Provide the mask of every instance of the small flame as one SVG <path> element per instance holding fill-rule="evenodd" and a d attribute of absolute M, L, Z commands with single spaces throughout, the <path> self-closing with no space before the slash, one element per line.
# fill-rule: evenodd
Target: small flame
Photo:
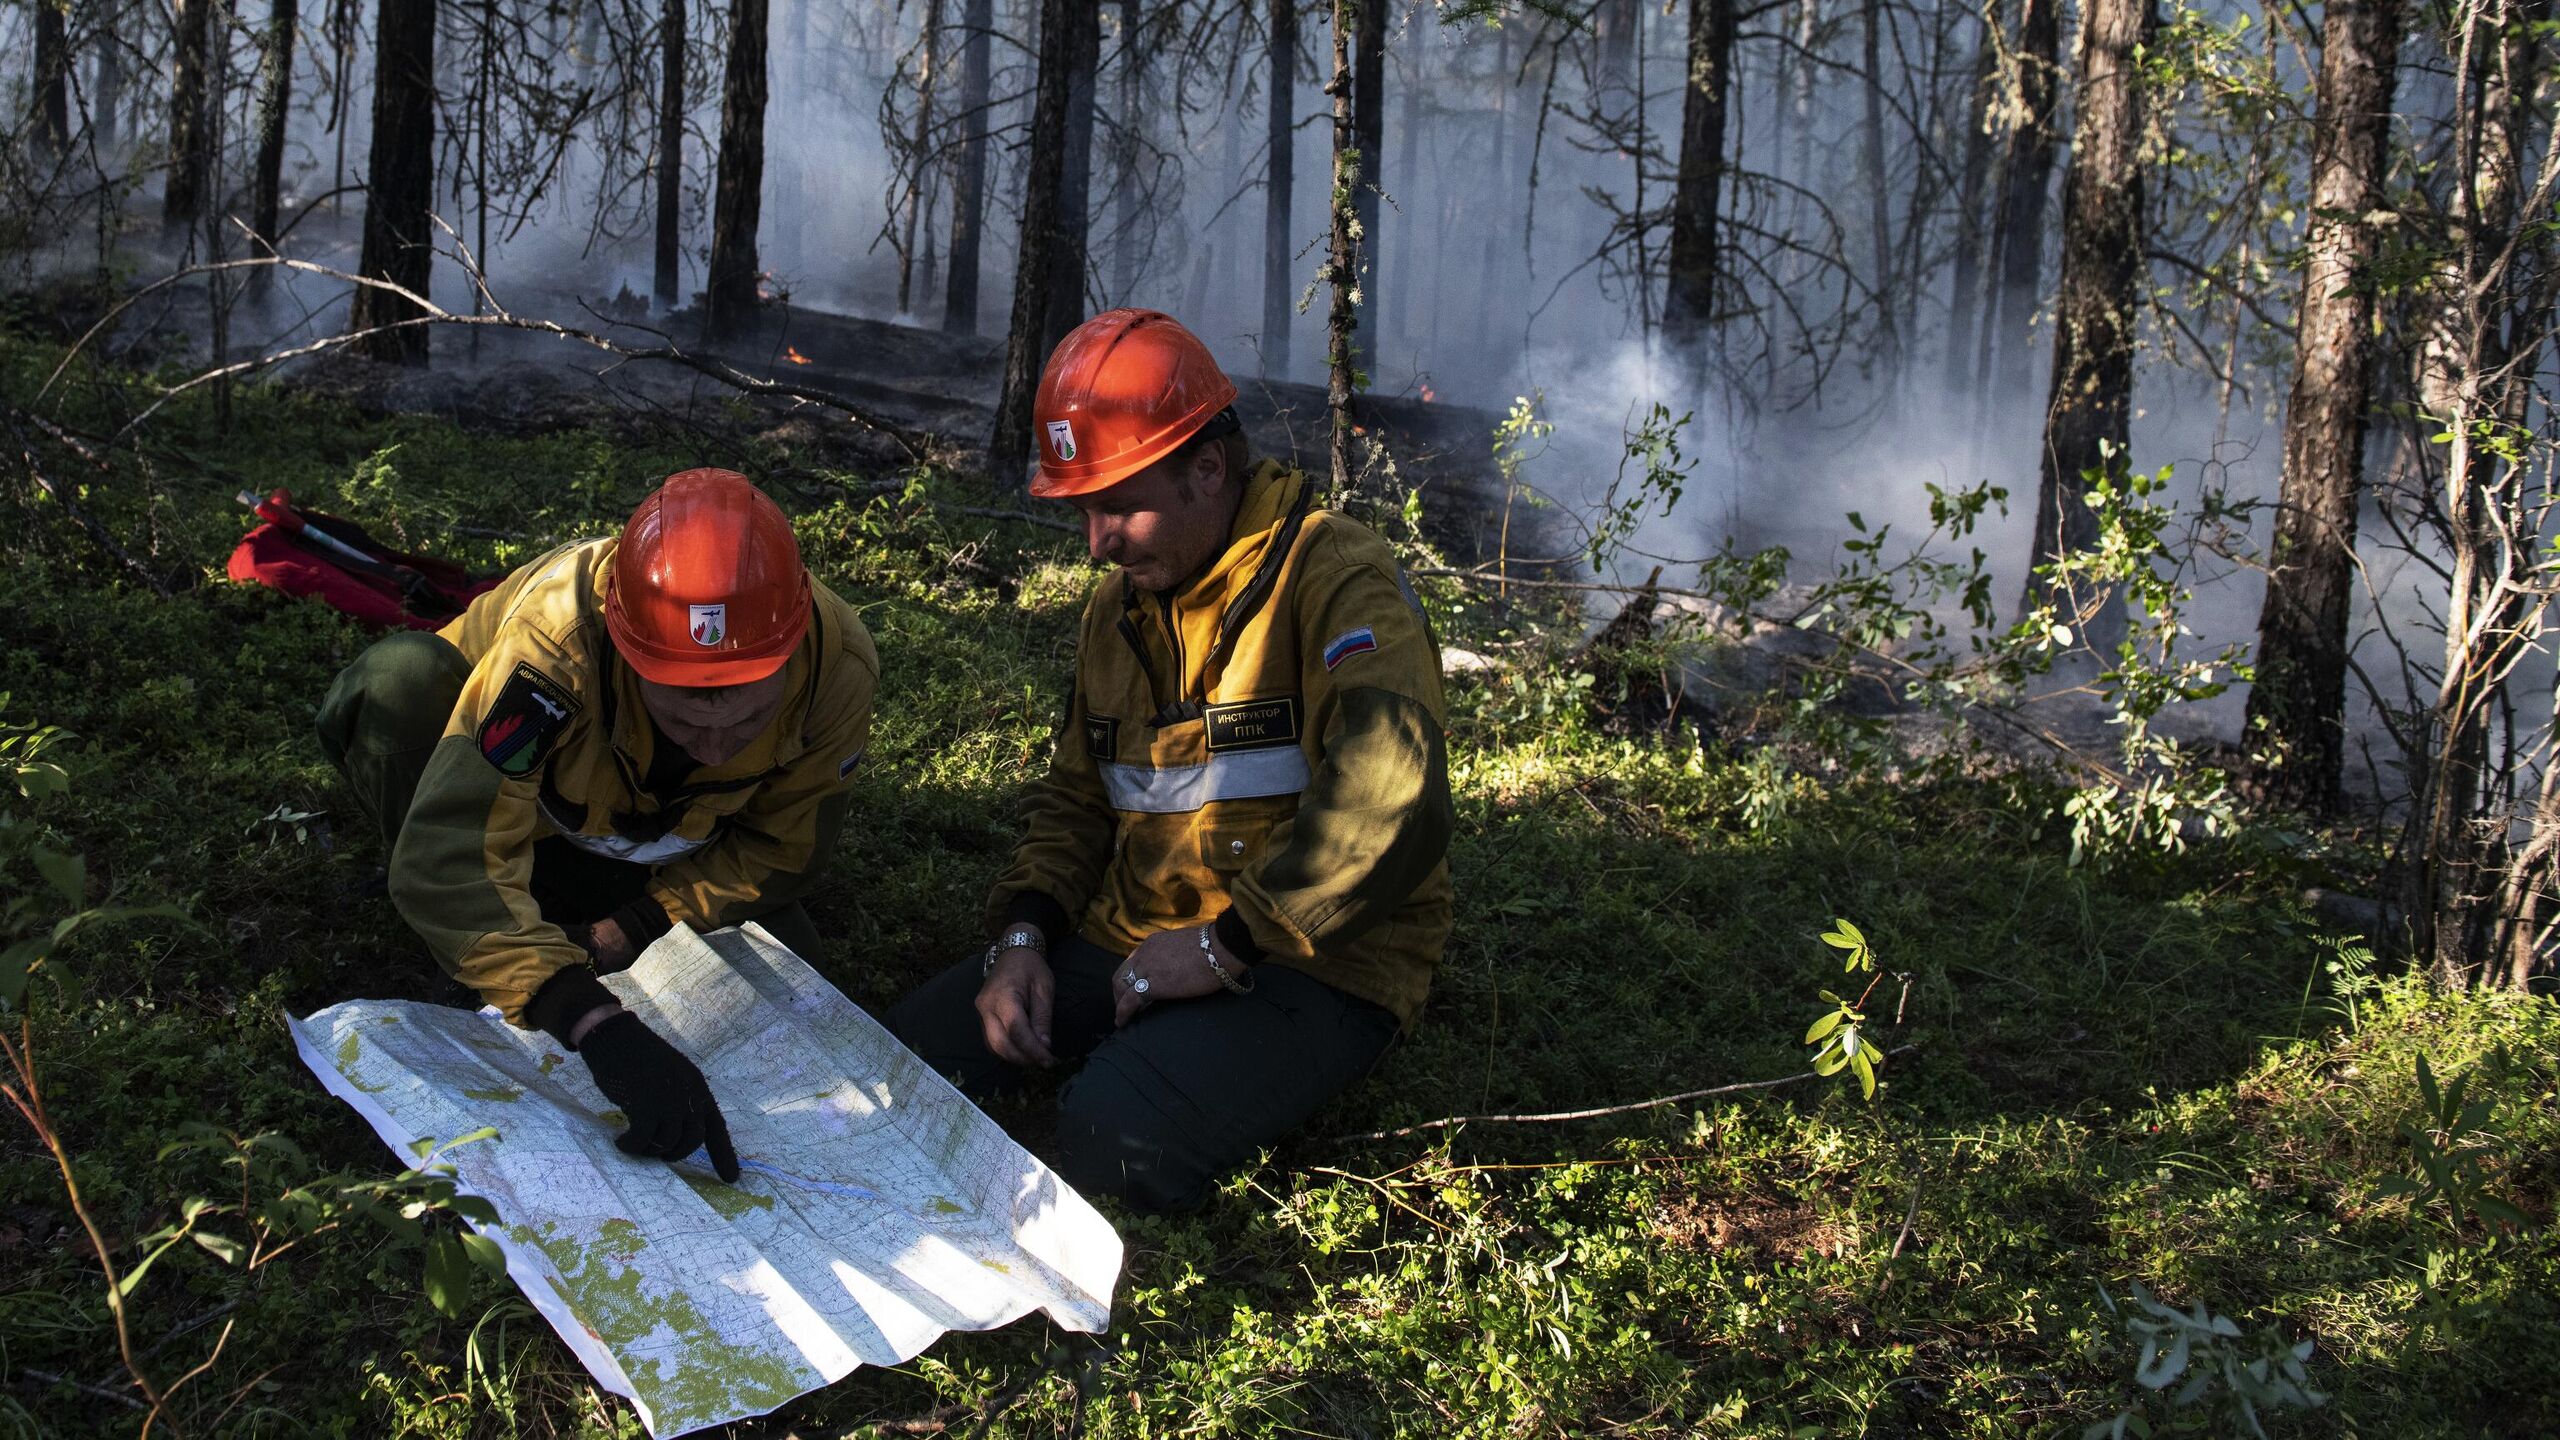
<path fill-rule="evenodd" d="M 1420 386 L 1419 395 L 1423 403 L 1436 403 L 1438 396 L 1436 391 L 1427 382 Z"/>
<path fill-rule="evenodd" d="M 809 357 L 805 356 L 794 347 L 786 346 L 785 358 L 790 363 L 796 365 L 807 365 L 812 363 Z"/>

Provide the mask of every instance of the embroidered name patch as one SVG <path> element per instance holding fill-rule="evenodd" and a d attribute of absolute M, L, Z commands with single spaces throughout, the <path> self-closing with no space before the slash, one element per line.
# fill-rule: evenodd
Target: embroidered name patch
<path fill-rule="evenodd" d="M 1084 723 L 1085 738 L 1089 756 L 1106 761 L 1116 760 L 1116 737 L 1120 721 L 1113 717 L 1087 714 Z"/>
<path fill-rule="evenodd" d="M 564 730 L 579 706 L 566 691 L 527 663 L 519 663 L 477 730 L 477 742 L 483 757 L 503 774 L 514 778 L 528 774 L 539 766 L 559 733 Z"/>
<path fill-rule="evenodd" d="M 1323 653 L 1325 667 L 1329 672 L 1356 654 L 1375 651 L 1378 647 L 1373 631 L 1368 627 L 1361 627 L 1346 632 L 1325 645 Z"/>
<path fill-rule="evenodd" d="M 1207 749 L 1212 752 L 1266 748 L 1295 744 L 1301 739 L 1296 697 L 1270 699 L 1209 706 L 1204 710 Z"/>

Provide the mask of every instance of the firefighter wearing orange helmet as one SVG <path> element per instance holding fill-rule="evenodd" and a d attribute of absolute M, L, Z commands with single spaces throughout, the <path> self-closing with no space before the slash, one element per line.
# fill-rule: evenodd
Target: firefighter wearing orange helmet
<path fill-rule="evenodd" d="M 384 833 L 392 900 L 441 965 L 512 1023 L 545 1030 L 585 1060 L 600 1091 L 630 1122 L 618 1142 L 626 1152 L 675 1160 L 704 1147 L 724 1180 L 739 1174 L 730 1135 L 705 1079 L 683 1054 L 620 1005 L 600 981 L 679 922 L 704 930 L 753 918 L 805 956 L 818 940 L 797 900 L 831 857 L 869 729 L 879 661 L 856 611 L 807 574 L 787 517 L 742 475 L 704 468 L 674 475 L 640 504 L 620 536 L 562 546 L 523 566 L 439 633 L 397 633 L 371 646 L 335 681 L 318 714 L 321 745 Z"/>
<path fill-rule="evenodd" d="M 1314 482 L 1272 460 L 1249 465 L 1231 383 L 1198 339 L 1165 314 L 1124 308 L 1086 321 L 1050 357 L 1034 404 L 1041 463 L 1031 491 L 1076 505 L 1094 558 L 1114 565 L 1085 608 L 1070 704 L 1048 771 L 1025 800 L 1026 831 L 988 898 L 989 948 L 908 995 L 888 1022 L 906 1043 L 969 1090 L 1001 1086 L 1026 1067 L 1080 1066 L 1060 1094 L 1057 1169 L 1071 1184 L 1155 1210 L 1196 1206 L 1217 1174 L 1251 1158 L 1365 1073 L 1421 1006 L 1451 922 L 1447 841 L 1453 828 L 1437 645 L 1391 551 L 1373 532 L 1317 504 Z"/>

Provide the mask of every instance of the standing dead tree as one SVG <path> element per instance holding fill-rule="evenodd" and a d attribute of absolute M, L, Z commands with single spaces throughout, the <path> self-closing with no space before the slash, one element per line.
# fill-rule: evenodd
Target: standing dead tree
<path fill-rule="evenodd" d="M 1284 377 L 1289 367 L 1294 284 L 1291 277 L 1293 254 L 1291 219 L 1294 179 L 1295 102 L 1299 37 L 1297 0 L 1268 0 L 1268 87 L 1266 95 L 1266 189 L 1261 356 L 1264 374 Z"/>
<path fill-rule="evenodd" d="M 981 252 L 985 226 L 994 9 L 993 0 L 965 0 L 958 119 L 964 131 L 954 176 L 950 243 L 942 328 L 953 333 L 975 334 L 978 322 Z"/>
<path fill-rule="evenodd" d="M 1703 357 L 1716 308 L 1719 273 L 1720 219 L 1735 20 L 1732 0 L 1690 0 L 1678 175 L 1672 197 L 1663 337 L 1692 389 L 1704 381 Z"/>
<path fill-rule="evenodd" d="M 1331 0 L 1332 70 L 1324 89 L 1332 101 L 1333 157 L 1326 281 L 1330 288 L 1327 330 L 1328 348 L 1328 453 L 1331 481 L 1338 494 L 1349 492 L 1354 479 L 1351 443 L 1354 378 L 1355 289 L 1357 284 L 1354 197 L 1359 173 L 1352 97 L 1353 77 L 1349 40 L 1351 9 L 1358 0 Z"/>
<path fill-rule="evenodd" d="M 1068 12 L 1092 6 L 1094 0 L 1041 0 L 1038 67 L 1016 270 L 1015 292 L 999 399 L 989 447 L 989 469 L 1000 485 L 1020 483 L 1029 463 L 1033 398 L 1041 365 L 1045 362 L 1044 321 L 1049 311 L 1060 187 L 1066 167 L 1065 145 L 1072 59 L 1068 33 L 1077 23 Z"/>
<path fill-rule="evenodd" d="M 765 114 L 767 99 L 767 0 L 735 0 L 730 13 L 730 32 L 704 321 L 706 334 L 722 338 L 740 333 L 759 306 L 762 272 L 757 249 L 763 179 Z"/>
<path fill-rule="evenodd" d="M 282 166 L 291 109 L 292 79 L 298 22 L 297 0 L 271 0 L 268 27 L 260 41 L 261 61 L 257 119 L 257 149 L 253 167 L 252 232 L 254 254 L 272 255 L 280 224 Z M 276 272 L 271 267 L 253 272 L 252 292 L 263 294 Z"/>
<path fill-rule="evenodd" d="M 660 73 L 657 107 L 656 146 L 652 161 L 655 183 L 653 297 L 661 313 L 674 309 L 679 301 L 680 283 L 686 47 L 686 0 L 663 0 L 659 29 Z"/>

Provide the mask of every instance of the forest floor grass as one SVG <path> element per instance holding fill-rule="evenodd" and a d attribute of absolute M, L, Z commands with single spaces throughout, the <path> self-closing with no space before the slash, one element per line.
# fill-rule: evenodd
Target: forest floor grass
<path fill-rule="evenodd" d="M 2320 1411 L 2266 1417 L 2269 1434 L 2437 1437 L 2560 1434 L 2560 1249 L 2548 1228 L 2560 1176 L 2560 1014 L 2547 999 L 2447 994 L 2339 959 L 2297 897 L 2352 852 L 2271 828 L 2102 871 L 2075 867 L 2043 781 L 1801 774 L 1775 789 L 1747 749 L 1605 733 L 1569 670 L 1547 658 L 1451 679 L 1457 929 L 1423 1021 L 1362 1084 L 1189 1218 L 1114 1217 L 1130 1247 L 1112 1330 L 1095 1342 L 1030 1319 L 849 1378 L 742 1434 L 1993 1436 L 2075 1433 L 2128 1407 L 2193 1434 L 2231 1433 L 2213 1402 L 2183 1411 L 2135 1381 L 2138 1350 L 2099 1299 L 2133 1284 L 2311 1347 Z M 31 810 L 87 856 L 93 898 L 182 905 L 194 923 L 142 922 L 87 937 L 34 986 L 30 1035 L 89 1204 L 125 1259 L 191 1196 L 238 1189 L 214 1157 L 160 1154 L 191 1122 L 289 1137 L 317 1167 L 387 1174 L 393 1157 L 299 1063 L 279 1019 L 356 996 L 445 999 L 450 991 L 379 890 L 380 854 L 311 739 L 315 702 L 369 635 L 321 606 L 222 581 L 222 561 L 248 520 L 232 492 L 282 486 L 389 539 L 496 570 L 563 539 L 607 533 L 660 475 L 725 462 L 772 478 L 817 574 L 861 609 L 884 658 L 878 725 L 841 855 L 810 906 L 829 944 L 809 961 L 874 1012 L 976 943 L 981 891 L 1012 843 L 1012 798 L 1045 757 L 1091 566 L 1067 535 L 934 506 L 968 496 L 932 475 L 895 494 L 759 444 L 647 431 L 505 436 L 252 388 L 218 430 L 208 402 L 178 405 L 97 470 L 37 441 L 51 473 L 144 564 L 190 582 L 161 599 L 104 556 L 15 470 L 0 531 L 0 719 L 64 727 L 70 791 Z M 133 1292 L 132 1327 L 165 1381 L 231 1334 L 174 1412 L 189 1434 L 465 1437 L 638 1434 L 501 1279 L 477 1278 L 454 1319 L 427 1305 L 417 1252 L 347 1228 L 248 1274 L 185 1248 Z M 13 1118 L 0 1141 L 0 1434 L 133 1433 L 102 1284 L 44 1152 Z M 1453 1115 L 1591 1107 L 1804 1071 L 1819 990 L 1854 984 L 1818 936 L 1843 916 L 1879 951 L 1876 1040 L 1899 1048 L 1872 1103 L 1842 1078 L 1568 1124 L 1479 1124 L 1376 1142 L 1334 1139 Z M 2503 1236 L 2469 1213 L 2376 1196 L 2381 1177 L 2408 1169 L 2420 1055 L 2494 1100 L 2488 1186 L 2534 1222 Z M 1427 591 L 1447 644 L 1549 658 L 1476 608 Z M 54 354 L 18 340 L 0 346 L 0 386 L 23 405 Z M 104 430 L 136 381 L 86 378 L 73 421 Z"/>

